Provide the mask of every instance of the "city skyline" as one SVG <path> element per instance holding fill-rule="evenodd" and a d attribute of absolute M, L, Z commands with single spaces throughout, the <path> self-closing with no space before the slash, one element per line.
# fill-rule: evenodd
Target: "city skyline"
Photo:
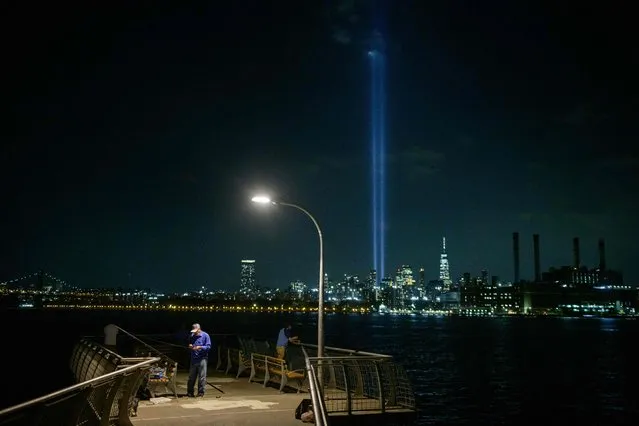
<path fill-rule="evenodd" d="M 259 276 L 272 286 L 285 287 L 289 280 L 281 271 L 311 284 L 317 271 L 317 243 L 313 227 L 303 215 L 280 208 L 258 209 L 249 199 L 260 192 L 305 207 L 318 219 L 325 237 L 326 272 L 367 271 L 374 265 L 371 167 L 372 83 L 369 37 L 377 26 L 384 40 L 386 166 L 385 170 L 384 255 L 387 271 L 406 263 L 437 273 L 441 237 L 445 234 L 453 276 L 486 268 L 512 278 L 511 231 L 521 233 L 521 277 L 532 276 L 532 234 L 541 235 L 541 266 L 570 264 L 572 237 L 581 237 L 583 263 L 596 265 L 598 238 L 606 239 L 609 267 L 623 272 L 626 283 L 639 284 L 639 271 L 635 269 L 636 240 L 631 231 L 639 227 L 635 105 L 630 94 L 638 73 L 629 15 L 613 8 L 583 9 L 577 14 L 567 5 L 485 2 L 481 5 L 386 2 L 378 27 L 366 2 L 320 2 L 180 5 L 143 10 L 129 5 L 82 5 L 42 4 L 37 14 L 21 3 L 7 12 L 7 30 L 21 34 L 20 43 L 5 42 L 10 85 L 4 98 L 15 131 L 7 136 L 0 155 L 0 170 L 5 220 L 1 222 L 0 275 L 2 280 L 43 269 L 77 285 L 108 287 L 124 284 L 167 289 L 221 282 L 238 289 L 237 259 L 259 259 Z M 224 15 L 224 25 L 210 25 Z M 603 19 L 617 24 L 602 27 Z"/>
<path fill-rule="evenodd" d="M 405 264 L 397 268 L 395 274 L 377 281 L 377 272 L 371 269 L 367 275 L 348 274 L 338 277 L 323 276 L 325 305 L 329 313 L 387 313 L 405 315 L 437 315 L 487 316 L 536 315 L 603 317 L 635 316 L 639 294 L 639 288 L 624 284 L 622 274 L 607 267 L 604 239 L 598 241 L 599 267 L 589 268 L 581 262 L 580 238 L 573 238 L 573 264 L 541 270 L 539 235 L 533 235 L 535 264 L 534 280 L 517 280 L 510 282 L 502 279 L 493 271 L 483 270 L 478 274 L 465 273 L 456 281 L 450 280 L 445 242 L 443 238 L 439 279 L 427 279 L 423 268 L 415 269 Z M 202 287 L 179 292 L 164 292 L 149 288 L 144 289 L 104 288 L 83 289 L 75 287 L 44 271 L 0 283 L 0 308 L 37 309 L 86 309 L 189 310 L 250 312 L 313 312 L 318 310 L 318 288 L 298 280 L 291 281 L 286 289 L 276 289 L 256 285 L 256 259 L 242 259 L 240 265 L 240 289 L 233 291 Z M 512 252 L 515 270 L 520 271 L 520 233 L 514 232 Z"/>
<path fill-rule="evenodd" d="M 446 237 L 442 237 L 437 267 L 431 266 L 432 262 L 401 262 L 390 267 L 386 277 L 377 277 L 379 285 L 384 278 L 394 279 L 398 270 L 405 266 L 416 268 L 412 276 L 419 268 L 419 274 L 423 273 L 426 281 L 439 279 L 448 286 L 458 283 L 467 272 L 474 276 L 478 276 L 485 271 L 490 271 L 491 276 L 496 275 L 503 283 L 516 283 L 518 274 L 521 281 L 532 282 L 536 280 L 534 238 L 536 234 L 530 235 L 530 251 L 520 249 L 524 240 L 519 232 L 514 232 L 517 236 L 516 250 L 511 239 L 510 254 L 512 274 L 484 265 L 474 270 L 451 270 L 449 266 L 445 267 L 450 281 L 447 285 L 442 262 L 444 258 L 448 266 L 449 246 L 446 245 Z M 302 283 L 310 288 L 317 288 L 315 273 L 312 269 L 307 274 L 313 278 L 307 279 L 296 276 L 281 276 L 287 273 L 282 271 L 277 279 L 278 286 L 260 279 L 259 272 L 260 262 L 256 259 L 240 259 L 240 273 L 237 277 L 237 282 L 221 283 L 211 280 L 203 284 L 196 283 L 190 284 L 181 283 L 174 286 L 143 286 L 130 281 L 111 285 L 93 287 L 89 284 L 77 283 L 64 281 L 65 285 L 87 288 L 129 288 L 133 289 L 148 288 L 169 292 L 192 291 L 205 287 L 210 291 L 239 291 L 243 294 L 249 294 L 256 291 L 258 287 L 286 290 L 294 282 Z M 624 271 L 614 267 L 615 262 L 610 263 L 609 255 L 602 253 L 603 243 L 607 254 L 607 241 L 601 238 L 596 241 L 596 254 L 583 257 L 584 248 L 580 237 L 572 237 L 571 242 L 571 255 L 558 264 L 543 264 L 543 239 L 538 236 L 539 248 L 539 262 L 540 274 L 554 268 L 570 267 L 575 268 L 576 263 L 582 268 L 590 270 L 599 269 L 603 258 L 604 268 L 620 272 L 625 276 Z M 375 269 L 371 268 L 367 270 L 350 270 L 333 272 L 325 269 L 325 274 L 332 281 L 338 281 L 347 276 L 356 276 L 363 280 Z M 1 278 L 0 284 L 27 276 L 34 276 L 38 273 L 30 273 L 8 278 Z M 625 284 L 635 287 L 639 286 L 624 280 Z M 522 261 L 530 270 L 521 267 Z M 517 260 L 513 262 L 512 257 L 514 253 Z M 586 247 L 585 253 L 591 251 Z M 54 280 L 61 282 L 59 277 Z"/>
<path fill-rule="evenodd" d="M 535 257 L 534 236 L 538 236 L 539 246 L 539 262 L 540 274 L 548 271 L 552 268 L 558 269 L 564 267 L 576 268 L 575 261 L 579 264 L 578 268 L 584 268 L 588 270 L 600 269 L 603 255 L 604 268 L 621 272 L 609 263 L 607 255 L 601 251 L 606 240 L 602 238 L 597 239 L 595 246 L 594 255 L 587 256 L 587 261 L 581 256 L 583 249 L 580 237 L 573 237 L 570 241 L 570 254 L 562 263 L 550 264 L 543 264 L 543 246 L 539 234 L 530 234 L 530 251 L 524 250 L 523 254 L 530 254 L 530 259 L 522 259 L 521 236 L 519 232 L 514 232 L 518 235 L 517 260 L 517 267 L 512 263 L 511 268 L 512 274 L 506 274 L 502 271 L 486 265 L 476 270 L 469 270 L 451 271 L 448 260 L 448 249 L 446 245 L 446 237 L 442 237 L 442 246 L 437 267 L 427 266 L 427 262 L 402 262 L 388 267 L 386 277 L 377 276 L 380 283 L 384 278 L 394 278 L 398 271 L 405 266 L 416 268 L 424 272 L 426 280 L 441 280 L 446 285 L 457 283 L 469 272 L 472 276 L 478 276 L 485 271 L 489 271 L 491 276 L 498 276 L 501 282 L 510 283 L 519 282 L 515 277 L 519 274 L 521 281 L 533 282 L 541 277 L 536 277 L 535 264 Z M 371 268 L 367 271 L 340 271 L 331 273 L 327 269 L 324 274 L 332 280 L 339 280 L 347 276 L 356 276 L 363 280 L 371 272 L 376 270 Z M 316 281 L 314 277 L 308 280 L 297 277 L 289 277 L 282 287 L 271 286 L 267 283 L 262 283 L 256 278 L 257 285 L 272 288 L 286 289 L 293 282 L 300 282 L 310 287 L 316 288 Z M 257 259 L 252 261 L 255 265 L 253 271 L 254 275 L 259 268 L 259 263 Z M 511 261 L 515 250 L 511 242 L 510 255 Z M 624 281 L 628 285 L 639 288 L 639 284 Z M 521 268 L 522 261 L 529 267 L 530 271 Z M 417 276 L 414 270 L 413 277 Z"/>

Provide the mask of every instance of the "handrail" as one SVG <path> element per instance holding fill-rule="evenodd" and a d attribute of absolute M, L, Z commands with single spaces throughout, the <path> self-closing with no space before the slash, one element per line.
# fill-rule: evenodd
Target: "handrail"
<path fill-rule="evenodd" d="M 324 399 L 320 392 L 320 388 L 315 371 L 311 364 L 307 353 L 304 347 L 301 348 L 305 357 L 305 362 L 309 377 L 309 389 L 314 409 L 315 425 L 318 426 L 328 426 L 328 421 Z"/>
<path fill-rule="evenodd" d="M 389 357 L 385 356 L 369 355 L 366 356 L 335 356 L 313 357 L 308 357 L 309 359 L 314 360 L 330 359 L 331 360 L 376 360 L 374 359 L 388 361 Z"/>
<path fill-rule="evenodd" d="M 153 336 L 156 337 L 164 337 L 168 335 L 167 333 L 153 333 L 151 334 L 138 334 L 138 336 L 145 337 Z M 236 333 L 214 333 L 206 332 L 211 336 L 235 336 L 238 334 Z"/>
<path fill-rule="evenodd" d="M 346 349 L 345 348 L 341 348 L 325 346 L 325 351 L 330 351 L 346 353 L 352 355 L 356 354 L 357 355 L 366 356 L 368 357 L 373 356 L 383 358 L 393 358 L 392 355 L 382 354 L 363 351 Z M 300 343 L 301 346 L 306 347 L 318 349 L 317 345 L 305 343 Z M 331 358 L 335 358 L 332 355 Z"/>
<path fill-rule="evenodd" d="M 150 365 L 158 362 L 162 358 L 157 357 L 149 358 L 142 362 L 135 364 L 126 367 L 83 382 L 54 392 L 8 408 L 0 411 L 0 417 L 32 406 L 37 405 L 55 398 L 87 387 L 88 386 L 105 381 L 118 376 L 123 375 L 147 365 Z"/>
<path fill-rule="evenodd" d="M 165 337 L 170 335 L 168 334 L 143 334 L 133 335 L 129 332 L 116 325 L 117 328 L 127 335 L 133 338 L 148 347 L 156 350 L 158 350 L 141 339 L 146 339 L 167 345 L 181 348 L 184 347 L 167 341 L 156 339 L 154 337 Z M 392 355 L 383 354 L 370 352 L 337 347 L 325 346 L 325 351 L 339 352 L 351 355 L 372 356 L 387 358 L 392 358 Z M 241 334 L 233 333 L 207 333 L 212 337 L 227 337 L 236 336 L 240 337 L 244 335 Z M 309 343 L 300 343 L 297 345 L 309 348 L 318 349 L 317 345 Z M 100 336 L 93 336 L 96 338 Z"/>
<path fill-rule="evenodd" d="M 124 363 L 141 362 L 149 359 L 149 357 L 122 357 L 120 361 Z M 157 358 L 160 359 L 160 357 Z"/>

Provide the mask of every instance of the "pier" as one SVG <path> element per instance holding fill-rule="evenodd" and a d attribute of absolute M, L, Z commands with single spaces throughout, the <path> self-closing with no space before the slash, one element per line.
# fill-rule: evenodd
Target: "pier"
<path fill-rule="evenodd" d="M 258 424 L 283 426 L 301 424 L 300 415 L 311 410 L 315 425 L 366 424 L 413 424 L 416 417 L 415 399 L 410 382 L 402 366 L 395 363 L 391 356 L 347 349 L 327 347 L 324 357 L 317 357 L 317 346 L 308 344 L 290 345 L 285 361 L 274 357 L 274 345 L 269 341 L 235 335 L 210 335 L 216 344 L 209 359 L 207 392 L 203 398 L 190 398 L 185 395 L 189 352 L 170 336 L 143 336 L 118 328 L 117 345 L 105 345 L 102 337 L 90 337 L 80 340 L 74 350 L 70 365 L 78 384 L 43 397 L 0 411 L 0 425 L 24 426 L 51 425 L 141 425 L 156 426 L 225 424 L 230 426 Z M 139 400 L 141 387 L 150 396 Z"/>

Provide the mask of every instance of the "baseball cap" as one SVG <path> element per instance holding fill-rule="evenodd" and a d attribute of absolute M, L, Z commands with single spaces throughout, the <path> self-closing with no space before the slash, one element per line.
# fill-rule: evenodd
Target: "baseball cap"
<path fill-rule="evenodd" d="M 192 328 L 191 333 L 195 333 L 196 332 L 201 328 L 199 323 L 195 323 L 192 325 L 193 329 Z"/>

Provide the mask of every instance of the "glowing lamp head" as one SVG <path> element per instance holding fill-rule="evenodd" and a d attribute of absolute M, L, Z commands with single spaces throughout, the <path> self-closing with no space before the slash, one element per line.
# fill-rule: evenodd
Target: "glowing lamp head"
<path fill-rule="evenodd" d="M 255 196 L 250 200 L 253 202 L 263 204 L 271 204 L 272 202 L 272 200 L 267 196 Z"/>

